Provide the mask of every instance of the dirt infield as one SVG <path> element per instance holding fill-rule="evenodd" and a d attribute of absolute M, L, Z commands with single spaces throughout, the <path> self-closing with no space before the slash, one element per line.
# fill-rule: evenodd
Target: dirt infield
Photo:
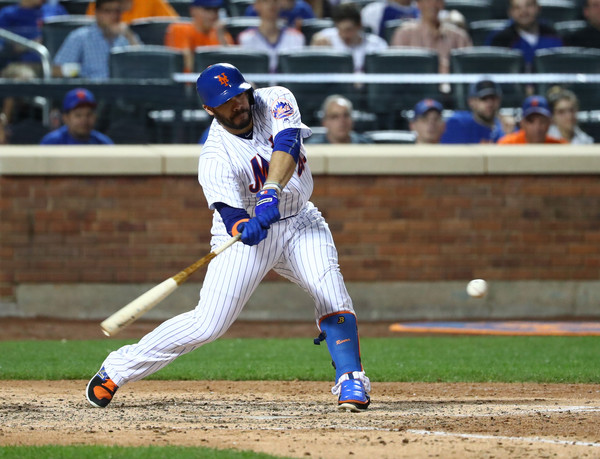
<path fill-rule="evenodd" d="M 83 392 L 87 381 L 12 381 L 0 387 L 0 445 L 81 444 L 126 445 L 174 445 L 245 449 L 289 457 L 349 458 L 419 458 L 438 457 L 447 458 L 484 457 L 489 458 L 600 457 L 600 385 L 423 383 L 373 383 L 373 403 L 367 413 L 341 413 L 335 410 L 335 401 L 326 382 L 141 381 L 122 387 L 111 405 L 105 409 L 89 408 Z M 30 338 L 71 339 L 87 326 L 79 322 L 77 332 L 67 328 L 38 326 L 31 322 L 2 319 L 0 323 L 3 338 L 20 339 L 15 330 L 27 330 Z M 284 332 L 273 324 L 257 326 L 253 324 L 253 336 Z M 362 326 L 363 337 L 383 332 L 383 325 Z M 238 323 L 228 336 L 247 336 L 251 332 Z M 310 323 L 302 330 L 286 331 L 285 335 L 313 333 Z M 152 328 L 153 323 L 137 325 Z M 130 330 L 139 337 L 139 330 Z"/>

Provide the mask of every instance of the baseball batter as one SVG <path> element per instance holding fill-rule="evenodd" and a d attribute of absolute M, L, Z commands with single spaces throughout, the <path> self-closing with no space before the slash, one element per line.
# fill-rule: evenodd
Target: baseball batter
<path fill-rule="evenodd" d="M 135 344 L 125 346 L 109 354 L 98 373 L 88 383 L 85 396 L 93 406 L 104 407 L 109 404 L 118 388 L 129 382 L 137 381 L 157 371 L 178 357 L 218 338 L 231 326 L 260 282 L 271 269 L 297 284 L 310 294 L 315 304 L 315 315 L 320 332 L 316 345 L 325 338 L 336 372 L 332 393 L 338 396 L 339 409 L 365 411 L 370 403 L 370 382 L 361 365 L 356 317 L 338 265 L 337 252 L 328 226 L 318 209 L 309 201 L 314 186 L 302 140 L 311 134 L 310 129 L 303 125 L 296 100 L 284 86 L 253 90 L 238 69 L 228 64 L 215 64 L 204 70 L 197 80 L 197 89 L 206 110 L 214 119 L 199 158 L 199 180 L 210 208 L 214 210 L 211 245 L 213 249 L 241 232 L 241 241 L 222 253 L 209 264 L 196 308 L 166 321 Z M 274 303 L 285 301 L 281 298 L 271 298 Z"/>

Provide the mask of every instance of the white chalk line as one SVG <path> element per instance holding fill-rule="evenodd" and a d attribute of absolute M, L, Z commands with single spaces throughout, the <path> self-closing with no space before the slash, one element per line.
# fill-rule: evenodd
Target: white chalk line
<path fill-rule="evenodd" d="M 570 440 L 566 440 L 550 439 L 538 437 L 523 437 L 501 436 L 478 434 L 457 433 L 451 432 L 408 429 L 405 432 L 413 434 L 429 436 L 457 437 L 471 439 L 497 440 L 514 441 L 519 441 L 533 443 L 541 443 L 561 445 L 586 446 L 589 447 L 600 447 L 600 443 L 594 442 L 589 442 Z"/>

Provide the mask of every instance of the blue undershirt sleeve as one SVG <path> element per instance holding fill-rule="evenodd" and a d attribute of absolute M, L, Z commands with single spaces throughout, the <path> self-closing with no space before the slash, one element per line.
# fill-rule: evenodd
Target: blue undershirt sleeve
<path fill-rule="evenodd" d="M 245 209 L 231 207 L 221 202 L 216 202 L 214 206 L 220 214 L 226 227 L 228 233 L 233 236 L 238 233 L 237 228 L 239 224 L 243 221 L 248 221 L 250 217 Z"/>
<path fill-rule="evenodd" d="M 282 151 L 291 155 L 297 164 L 299 158 L 301 142 L 300 129 L 298 128 L 290 128 L 280 131 L 275 137 L 273 151 Z"/>

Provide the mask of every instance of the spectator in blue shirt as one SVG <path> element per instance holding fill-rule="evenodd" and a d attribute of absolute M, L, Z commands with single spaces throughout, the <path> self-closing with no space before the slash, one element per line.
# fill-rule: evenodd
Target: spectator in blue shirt
<path fill-rule="evenodd" d="M 109 57 L 111 49 L 115 47 L 140 44 L 139 39 L 129 28 L 126 23 L 121 22 L 122 6 L 120 0 L 97 0 L 95 13 L 96 23 L 89 26 L 84 26 L 73 31 L 68 35 L 55 56 L 53 72 L 54 76 L 59 77 L 76 76 L 93 79 L 104 79 L 109 78 Z M 73 64 L 77 65 L 77 70 L 73 70 Z"/>
<path fill-rule="evenodd" d="M 42 145 L 112 145 L 113 141 L 105 135 L 93 129 L 96 121 L 96 109 L 97 103 L 92 93 L 86 89 L 81 88 L 77 88 L 68 92 L 63 101 L 63 113 L 62 118 L 64 125 L 43 137 L 40 143 Z"/>
<path fill-rule="evenodd" d="M 498 111 L 500 107 L 502 94 L 499 85 L 490 80 L 485 79 L 470 85 L 468 101 L 470 111 L 456 111 L 446 122 L 446 129 L 441 139 L 441 144 L 462 144 L 485 143 L 494 143 L 504 135 L 500 119 L 498 117 Z"/>
<path fill-rule="evenodd" d="M 563 41 L 557 32 L 554 27 L 539 20 L 540 8 L 537 0 L 510 0 L 508 14 L 511 20 L 507 28 L 491 34 L 486 41 L 487 45 L 511 48 L 521 50 L 526 64 L 527 70 L 531 70 L 536 50 L 540 49 L 563 46 Z"/>
<path fill-rule="evenodd" d="M 23 37 L 27 39 L 41 43 L 41 25 L 44 19 L 49 17 L 68 14 L 64 7 L 59 4 L 45 4 L 44 0 L 20 0 L 17 4 L 4 7 L 0 11 L 0 27 Z M 0 45 L 0 49 L 4 48 L 4 54 L 15 54 L 5 64 L 12 62 L 19 62 L 40 63 L 39 54 L 23 48 L 18 45 L 13 45 L 7 42 L 4 42 Z"/>
<path fill-rule="evenodd" d="M 303 19 L 311 19 L 316 17 L 310 4 L 303 0 L 281 0 L 281 8 L 278 16 L 286 20 L 288 26 L 300 30 Z M 244 15 L 247 16 L 258 16 L 258 14 L 252 3 L 246 9 Z"/>

